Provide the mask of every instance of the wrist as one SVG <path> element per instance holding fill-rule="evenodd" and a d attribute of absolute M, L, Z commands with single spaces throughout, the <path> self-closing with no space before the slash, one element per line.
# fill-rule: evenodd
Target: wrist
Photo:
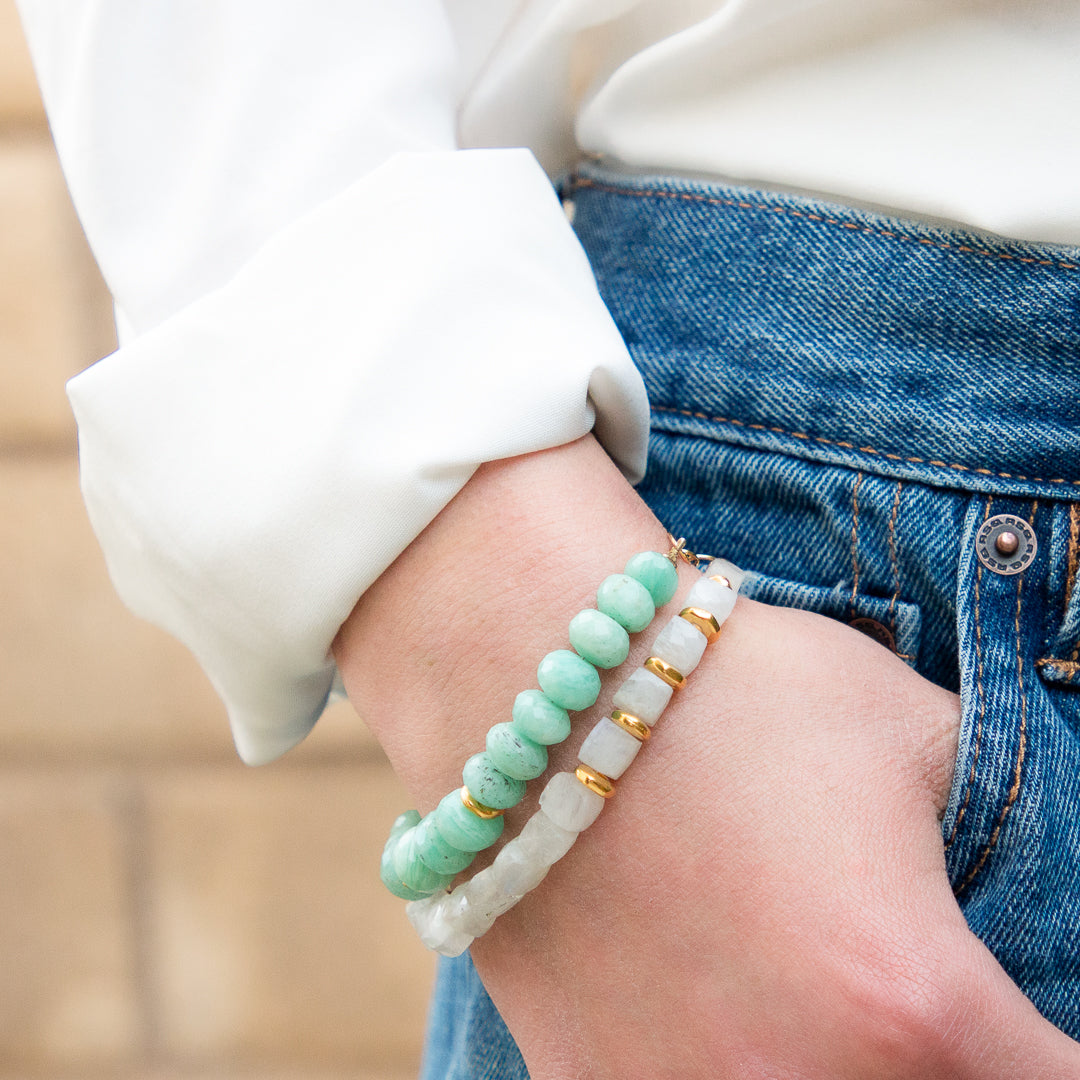
<path fill-rule="evenodd" d="M 591 436 L 572 444 L 483 466 L 460 493 L 367 592 L 339 633 L 333 649 L 351 700 L 383 746 L 421 811 L 429 810 L 444 792 L 460 783 L 460 765 L 481 746 L 488 727 L 508 717 L 516 692 L 535 685 L 537 664 L 546 653 L 565 644 L 566 628 L 572 615 L 594 602 L 596 585 L 637 550 L 663 547 L 666 533 Z"/>

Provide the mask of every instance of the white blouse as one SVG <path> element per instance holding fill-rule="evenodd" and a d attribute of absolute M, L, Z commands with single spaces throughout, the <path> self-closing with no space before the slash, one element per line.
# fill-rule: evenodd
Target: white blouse
<path fill-rule="evenodd" d="M 1080 245 L 1080 5 L 1064 0 L 371 0 L 249 0 L 18 0 L 75 207 L 116 301 L 122 348 L 71 381 L 87 506 L 119 593 L 134 611 L 167 629 L 191 647 L 227 704 L 239 753 L 252 764 L 272 759 L 300 740 L 320 715 L 335 674 L 328 646 L 361 593 L 459 490 L 480 462 L 563 444 L 592 429 L 631 479 L 642 475 L 649 413 L 643 390 L 548 180 L 586 153 L 630 169 L 707 175 L 816 192 L 1033 240 Z"/>

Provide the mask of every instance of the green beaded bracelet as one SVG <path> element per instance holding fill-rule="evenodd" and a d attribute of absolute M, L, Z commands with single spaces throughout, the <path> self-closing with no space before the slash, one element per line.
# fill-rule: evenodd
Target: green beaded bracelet
<path fill-rule="evenodd" d="M 405 900 L 415 900 L 434 894 L 471 863 L 476 853 L 496 843 L 503 830 L 503 812 L 523 800 L 527 780 L 539 776 L 547 767 L 547 747 L 562 742 L 571 732 L 570 712 L 586 710 L 596 703 L 601 687 L 599 669 L 612 669 L 626 661 L 630 646 L 629 635 L 647 628 L 657 609 L 672 599 L 678 584 L 677 562 L 682 542 L 675 541 L 667 555 L 651 550 L 632 555 L 621 574 L 609 575 L 597 590 L 597 606 L 578 613 L 570 623 L 569 638 L 574 650 L 558 649 L 544 656 L 537 668 L 538 689 L 525 690 L 515 697 L 511 721 L 495 724 L 488 733 L 485 751 L 469 758 L 463 770 L 463 787 L 446 795 L 435 810 L 422 820 L 415 810 L 399 816 L 394 823 L 381 860 L 380 877 L 391 892 Z"/>

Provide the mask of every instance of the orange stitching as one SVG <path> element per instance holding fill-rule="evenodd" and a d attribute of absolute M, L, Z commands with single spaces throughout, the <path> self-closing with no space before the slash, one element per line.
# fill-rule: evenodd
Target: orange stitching
<path fill-rule="evenodd" d="M 1080 505 L 1073 502 L 1070 506 L 1070 533 L 1067 578 L 1065 593 L 1066 611 L 1073 595 L 1080 555 Z M 1071 654 L 1071 661 L 1077 661 L 1080 656 L 1080 635 Z"/>
<path fill-rule="evenodd" d="M 1014 767 L 1013 778 L 1006 800 L 990 838 L 975 865 L 955 892 L 957 896 L 966 889 L 981 870 L 995 847 L 1006 819 L 1018 797 L 1022 778 L 1022 768 L 1026 753 L 1027 695 L 1023 675 L 1023 656 L 1021 650 L 1021 612 L 1023 576 L 1017 575 L 1017 597 L 1015 621 L 1015 632 L 1018 686 L 1020 691 L 1021 709 L 1017 755 Z M 1028 523 L 1033 526 L 1039 500 L 1034 500 Z"/>
<path fill-rule="evenodd" d="M 731 418 L 710 415 L 700 412 L 653 404 L 652 411 L 672 413 L 706 421 L 731 425 L 757 431 L 765 431 L 785 436 L 883 457 L 888 460 L 919 464 L 929 464 L 955 470 L 1004 479 L 1035 483 L 1058 484 L 1080 487 L 1080 480 L 1067 480 L 1063 478 L 1044 478 L 994 471 L 984 468 L 976 468 L 960 464 L 929 460 L 919 457 L 899 455 L 868 446 L 856 446 L 852 443 L 839 441 L 820 436 L 794 432 L 778 427 Z"/>
<path fill-rule="evenodd" d="M 849 601 L 849 618 L 854 616 L 854 602 L 858 593 L 859 575 L 859 570 L 857 550 L 859 514 L 858 501 L 858 492 L 863 478 L 863 474 L 860 470 L 857 474 L 852 493 L 852 503 L 853 521 L 851 533 L 851 553 L 853 572 L 853 582 L 851 594 Z"/>
<path fill-rule="evenodd" d="M 1068 673 L 1069 678 L 1080 672 L 1080 661 L 1067 660 L 1051 657 L 1040 658 L 1036 662 L 1036 667 L 1040 668 L 1049 666 L 1059 668 Z"/>
<path fill-rule="evenodd" d="M 588 188 L 608 193 L 638 198 L 651 197 L 708 204 L 743 210 L 759 210 L 801 218 L 874 236 L 914 243 L 947 251 L 994 259 L 1046 266 L 1071 271 L 1080 269 L 1080 265 L 1066 262 L 1028 257 L 1002 252 L 993 252 L 962 245 L 954 245 L 922 237 L 912 237 L 830 217 L 802 212 L 786 207 L 751 203 L 687 192 L 673 192 L 655 189 L 631 190 L 576 176 L 570 180 L 569 189 Z"/>
<path fill-rule="evenodd" d="M 903 481 L 897 481 L 896 489 L 888 527 L 888 543 L 891 565 L 893 573 L 894 589 L 890 602 L 888 613 L 891 630 L 895 639 L 896 631 L 896 621 L 895 610 L 900 592 L 900 574 L 896 543 L 896 528 Z"/>
<path fill-rule="evenodd" d="M 976 735 L 971 765 L 966 785 L 964 799 L 945 845 L 945 850 L 949 849 L 955 840 L 960 826 L 970 802 L 976 770 L 981 751 L 981 745 L 986 707 L 986 699 L 983 684 L 983 655 L 981 638 L 980 595 L 982 563 L 977 561 L 974 594 L 974 612 L 975 618 L 977 695 L 979 700 L 979 712 L 977 720 Z M 992 509 L 993 497 L 987 499 L 984 522 L 989 518 Z"/>

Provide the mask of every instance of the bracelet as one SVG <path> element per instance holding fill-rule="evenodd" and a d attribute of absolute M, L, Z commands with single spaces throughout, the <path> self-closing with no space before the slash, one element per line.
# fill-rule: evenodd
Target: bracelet
<path fill-rule="evenodd" d="M 649 626 L 657 610 L 672 598 L 678 586 L 678 558 L 697 563 L 697 558 L 671 536 L 672 546 L 666 555 L 651 551 L 638 553 L 628 561 L 623 574 L 611 574 L 597 589 L 597 608 L 580 611 L 570 623 L 569 638 L 576 652 L 563 649 L 546 654 L 537 668 L 538 689 L 522 691 L 514 702 L 511 721 L 494 725 L 488 732 L 485 751 L 469 758 L 462 772 L 464 786 L 446 795 L 432 813 L 423 818 L 413 809 L 395 819 L 382 856 L 379 876 L 391 893 L 414 902 L 445 890 L 456 875 L 470 865 L 478 852 L 496 843 L 504 828 L 503 812 L 524 799 L 526 781 L 544 773 L 548 762 L 547 746 L 562 742 L 571 732 L 570 712 L 590 708 L 597 700 L 601 686 L 598 668 L 614 668 L 627 659 L 630 645 L 629 636 Z"/>
<path fill-rule="evenodd" d="M 712 560 L 711 570 L 719 571 L 693 585 L 682 611 L 660 632 L 644 665 L 631 674 L 614 696 L 612 714 L 599 720 L 581 746 L 576 771 L 553 775 L 541 795 L 540 806 L 517 836 L 504 846 L 491 865 L 449 893 L 445 885 L 427 897 L 410 902 L 405 909 L 424 945 L 445 956 L 459 956 L 503 914 L 543 880 L 552 865 L 569 851 L 579 834 L 592 824 L 615 791 L 615 783 L 631 764 L 674 693 L 684 687 L 686 678 L 698 665 L 707 647 L 719 637 L 721 626 L 733 609 L 742 572 L 724 560 Z M 675 553 L 682 554 L 679 541 Z"/>
<path fill-rule="evenodd" d="M 694 584 L 681 611 L 660 633 L 648 659 L 616 692 L 611 715 L 599 720 L 581 746 L 577 770 L 553 775 L 540 797 L 540 805 L 517 837 L 506 844 L 491 865 L 451 892 L 447 890 L 454 877 L 502 834 L 502 808 L 486 806 L 471 794 L 470 780 L 490 798 L 492 791 L 515 804 L 524 796 L 524 781 L 544 768 L 533 761 L 519 788 L 498 780 L 496 762 L 475 754 L 463 771 L 465 786 L 447 796 L 426 820 L 412 809 L 395 821 L 382 857 L 381 876 L 392 892 L 407 898 L 406 912 L 425 946 L 447 957 L 459 956 L 501 916 L 540 883 L 554 864 L 568 852 L 579 835 L 594 822 L 675 692 L 683 687 L 732 610 L 744 573 L 726 560 L 710 558 L 713 575 Z M 571 623 L 571 644 L 596 664 L 598 658 L 590 637 L 574 630 L 606 612 L 605 586 L 618 577 L 644 578 L 655 609 L 675 595 L 678 557 L 698 566 L 699 557 L 685 550 L 684 541 L 672 539 L 672 549 L 663 556 L 651 551 L 633 556 L 624 575 L 607 579 L 598 592 L 599 612 L 583 611 Z M 547 693 L 533 690 L 519 694 L 514 709 L 514 724 L 524 717 L 527 731 L 557 736 L 539 747 L 564 740 L 569 731 L 567 707 L 553 703 Z M 627 657 L 621 647 L 606 654 L 599 666 L 615 666 Z M 469 818 L 497 825 L 471 826 Z M 416 864 L 436 873 L 424 878 Z M 652 618 L 636 620 L 641 630 Z"/>

